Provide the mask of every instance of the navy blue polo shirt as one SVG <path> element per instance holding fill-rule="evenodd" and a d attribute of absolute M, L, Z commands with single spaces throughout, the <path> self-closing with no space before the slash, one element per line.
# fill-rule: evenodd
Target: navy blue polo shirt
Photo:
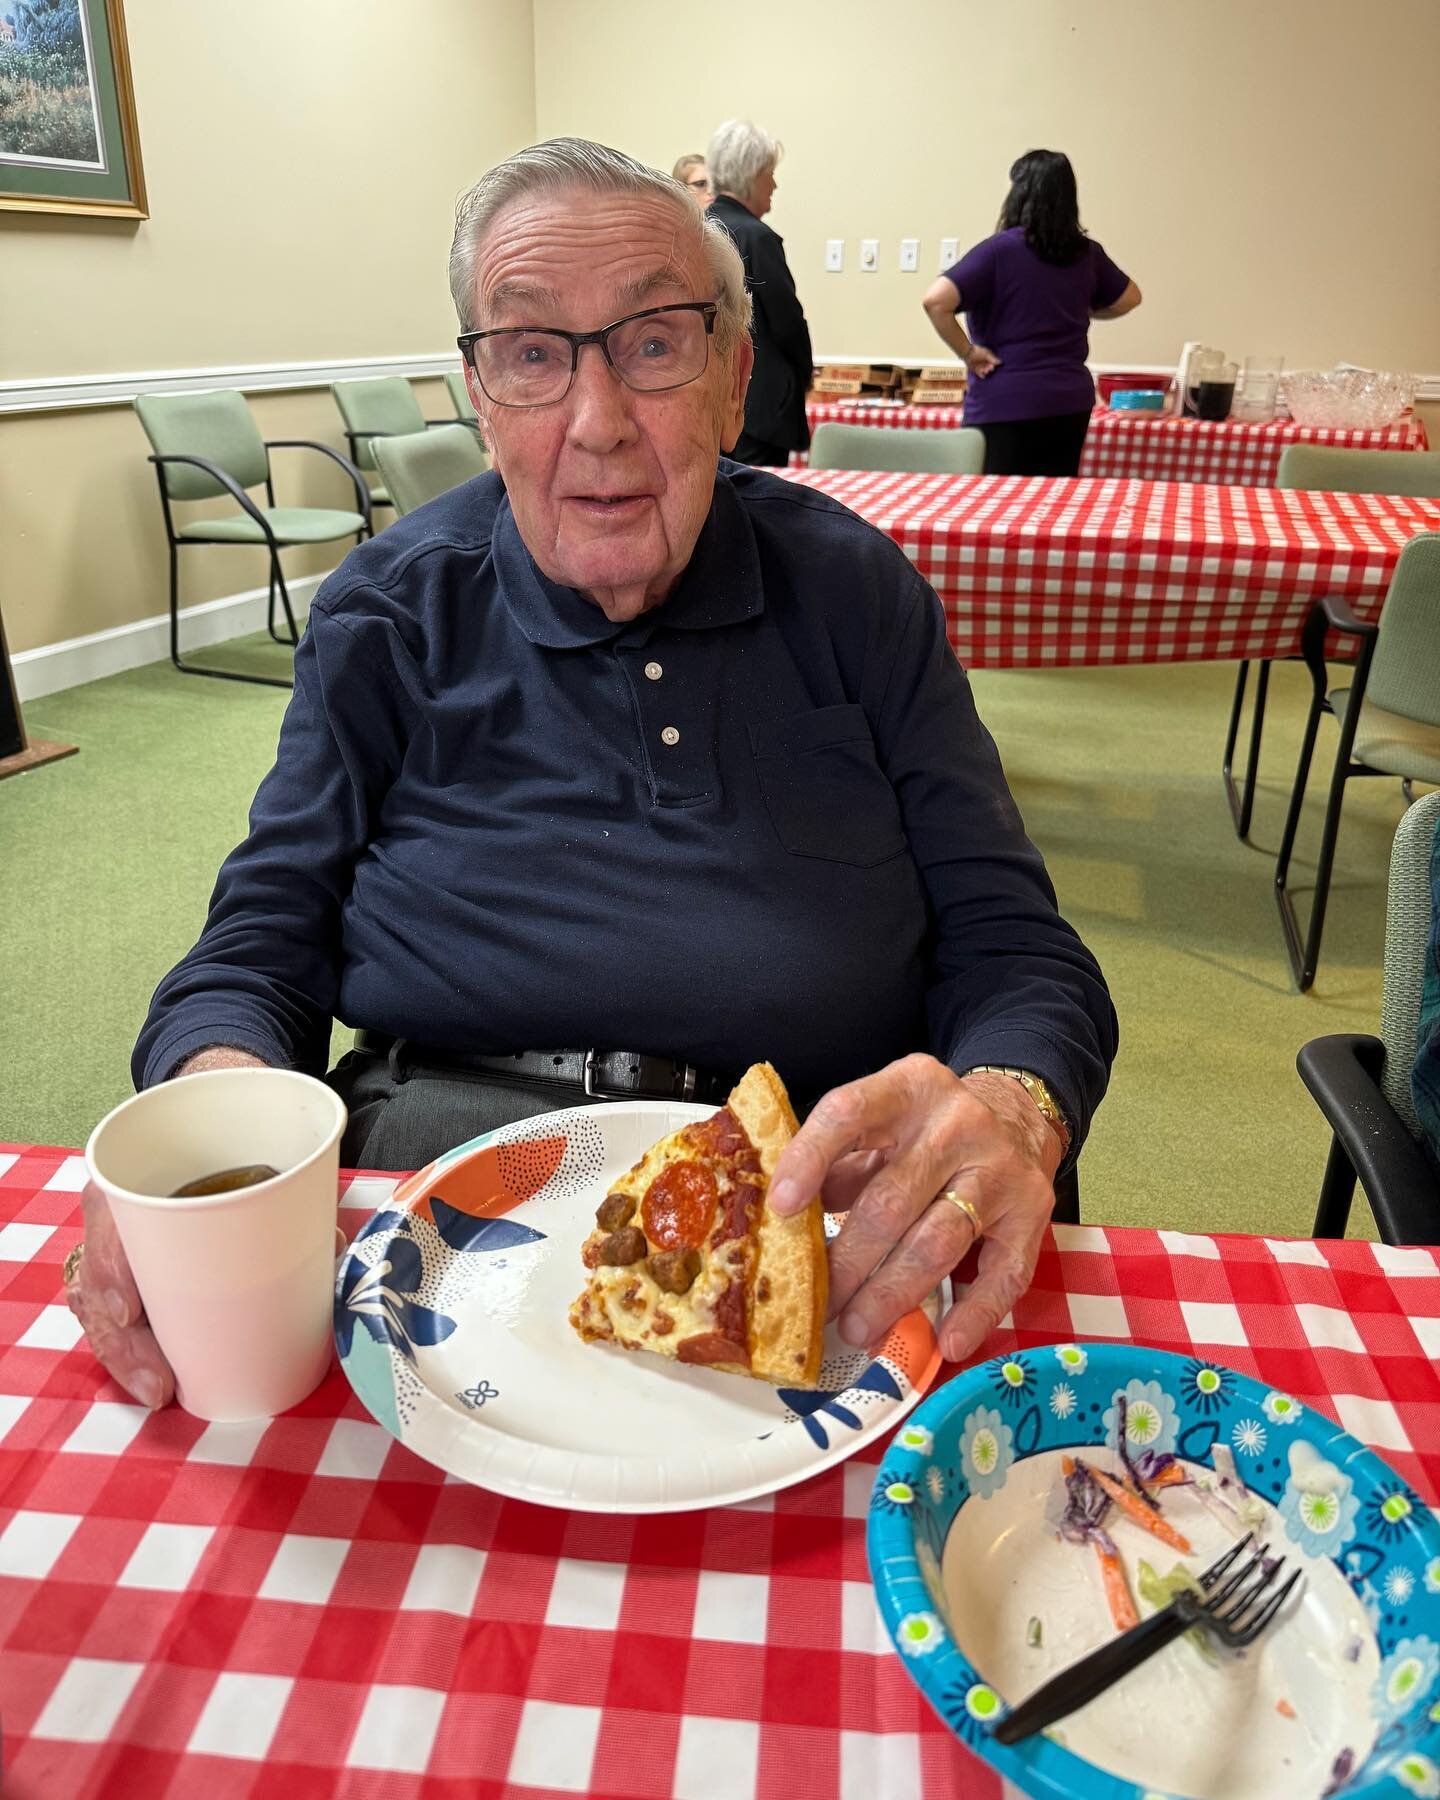
<path fill-rule="evenodd" d="M 1082 1137 L 1115 1052 L 1115 1019 L 1098 965 L 1059 914 L 1040 856 L 1028 840 L 930 589 L 892 541 L 825 496 L 722 461 L 709 514 L 689 565 L 668 601 L 631 623 L 611 623 L 594 603 L 542 576 L 522 543 L 500 477 L 489 473 L 403 518 L 354 551 L 318 591 L 300 649 L 275 763 L 254 798 L 248 836 L 223 864 L 200 941 L 159 986 L 133 1057 L 137 1084 L 155 1083 L 202 1046 L 232 1044 L 278 1064 L 323 1073 L 332 1017 L 437 1047 L 493 1050 L 613 1048 L 667 1055 L 727 1071 L 767 1058 L 803 1097 L 926 1047 L 955 1068 L 1011 1062 L 1044 1076 Z"/>

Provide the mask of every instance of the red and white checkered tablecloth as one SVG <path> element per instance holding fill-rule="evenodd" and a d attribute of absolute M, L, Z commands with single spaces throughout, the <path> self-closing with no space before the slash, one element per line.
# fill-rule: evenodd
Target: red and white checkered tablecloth
<path fill-rule="evenodd" d="M 61 1260 L 79 1236 L 80 1157 L 0 1144 L 0 1692 L 7 1800 L 322 1800 L 538 1800 L 577 1793 L 640 1800 L 1000 1800 L 1001 1784 L 954 1741 L 913 1689 L 884 1637 L 867 1576 L 863 1535 L 874 1462 L 854 1460 L 772 1498 L 708 1512 L 649 1518 L 571 1514 L 502 1499 L 441 1475 L 373 1424 L 337 1369 L 304 1405 L 276 1421 L 209 1427 L 174 1408 L 151 1416 L 99 1372 L 61 1298 Z M 1324 1411 L 1379 1450 L 1432 1506 L 1440 1494 L 1440 1251 L 1057 1226 L 1027 1294 L 986 1355 L 1058 1340 L 1113 1339 L 1219 1359 Z M 356 1227 L 392 1189 L 393 1177 L 341 1177 L 342 1219 Z"/>
<path fill-rule="evenodd" d="M 1295 442 L 1368 450 L 1423 451 L 1429 447 L 1424 422 L 1414 415 L 1377 429 L 1345 429 L 1302 426 L 1289 419 L 1262 424 L 1165 417 L 1095 407 L 1078 474 L 1084 478 L 1134 478 L 1224 485 L 1274 486 L 1283 449 Z M 841 400 L 806 405 L 810 430 L 827 421 L 895 429 L 955 429 L 964 423 L 962 404 L 873 404 Z M 805 466 L 809 459 L 799 451 L 791 455 L 791 466 Z"/>
<path fill-rule="evenodd" d="M 967 667 L 994 668 L 1266 658 L 1295 654 L 1310 604 L 1323 595 L 1341 595 L 1361 619 L 1377 618 L 1400 551 L 1412 535 L 1440 529 L 1440 499 L 1127 480 L 957 476 L 809 469 L 777 471 L 783 478 L 830 494 L 893 538 L 933 585 L 944 605 L 950 639 Z"/>

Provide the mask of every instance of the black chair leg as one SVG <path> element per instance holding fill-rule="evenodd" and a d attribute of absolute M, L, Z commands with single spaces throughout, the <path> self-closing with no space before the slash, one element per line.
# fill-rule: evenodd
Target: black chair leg
<path fill-rule="evenodd" d="M 1338 1137 L 1332 1141 L 1322 1182 L 1312 1233 L 1315 1238 L 1343 1238 L 1346 1232 L 1356 1181 L 1356 1172 Z"/>
<path fill-rule="evenodd" d="M 277 586 L 290 635 L 288 641 L 292 647 L 298 645 L 299 635 L 279 560 L 277 552 L 272 550 L 272 585 Z M 285 638 L 276 641 L 286 642 Z"/>
<path fill-rule="evenodd" d="M 276 629 L 275 621 L 276 615 L 276 596 L 275 563 L 273 555 L 271 559 L 267 607 L 267 632 L 276 643 L 285 642 Z"/>
<path fill-rule="evenodd" d="M 1243 790 L 1237 790 L 1232 772 L 1250 662 L 1240 662 L 1222 762 L 1222 776 L 1237 835 L 1243 839 L 1247 836 L 1251 822 L 1270 671 L 1270 660 L 1260 660 L 1257 670 L 1253 713 Z"/>
<path fill-rule="evenodd" d="M 289 689 L 293 689 L 293 682 L 284 679 L 252 675 L 194 665 L 183 660 L 179 654 L 178 547 L 172 539 L 170 546 L 170 659 L 177 670 L 188 675 Z"/>
<path fill-rule="evenodd" d="M 1274 885 L 1292 971 L 1302 990 L 1310 984 L 1300 980 L 1304 960 L 1297 917 L 1287 885 L 1289 866 L 1298 829 L 1320 718 L 1326 704 L 1323 692 L 1317 684 L 1309 710 L 1276 866 Z"/>

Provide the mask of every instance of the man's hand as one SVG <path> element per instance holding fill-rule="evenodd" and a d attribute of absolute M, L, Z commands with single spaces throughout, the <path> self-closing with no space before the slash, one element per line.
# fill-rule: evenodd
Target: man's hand
<path fill-rule="evenodd" d="M 1003 1075 L 976 1073 L 962 1078 L 928 1055 L 916 1054 L 825 1095 L 781 1156 L 770 1189 L 770 1204 L 781 1214 L 797 1212 L 818 1190 L 827 1210 L 849 1214 L 830 1250 L 831 1315 L 839 1315 L 841 1337 L 855 1345 L 873 1344 L 906 1312 L 920 1303 L 983 1235 L 976 1281 L 939 1324 L 940 1350 L 951 1361 L 961 1361 L 975 1350 L 1028 1286 L 1054 1202 L 1053 1178 L 1063 1153 L 1060 1139 L 1022 1085 Z M 980 1232 L 964 1208 L 940 1194 L 948 1189 L 970 1201 L 981 1219 Z"/>
<path fill-rule="evenodd" d="M 87 1184 L 81 1197 L 84 1220 L 84 1253 L 66 1290 L 66 1300 L 83 1327 L 92 1352 L 114 1379 L 142 1404 L 153 1409 L 166 1405 L 174 1396 L 173 1374 L 144 1319 L 140 1298 L 105 1196 L 94 1184 Z"/>
<path fill-rule="evenodd" d="M 989 349 L 978 344 L 972 344 L 970 350 L 964 359 L 969 373 L 979 379 L 983 379 L 1001 364 L 1002 359 Z"/>
<path fill-rule="evenodd" d="M 84 1253 L 66 1290 L 67 1303 L 81 1323 L 92 1351 L 115 1380 L 143 1405 L 160 1408 L 174 1398 L 174 1376 L 146 1322 L 138 1291 L 105 1196 L 94 1184 L 87 1184 L 82 1195 Z M 200 1050 L 177 1068 L 175 1077 L 221 1068 L 266 1066 L 263 1060 L 247 1052 L 222 1045 Z"/>

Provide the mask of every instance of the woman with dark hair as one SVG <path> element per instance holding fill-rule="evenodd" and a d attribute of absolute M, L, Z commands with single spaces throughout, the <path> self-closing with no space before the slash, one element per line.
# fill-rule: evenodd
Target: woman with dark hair
<path fill-rule="evenodd" d="M 1087 365 L 1089 320 L 1119 318 L 1141 304 L 1140 289 L 1080 226 L 1075 176 L 1067 156 L 1055 151 L 1033 149 L 1010 167 L 1011 186 L 994 233 L 933 282 L 922 303 L 937 333 L 965 362 L 969 376 L 964 423 L 981 428 L 986 440 L 985 473 L 1076 475 L 1095 395 Z M 968 336 L 957 315 L 967 313 Z"/>

